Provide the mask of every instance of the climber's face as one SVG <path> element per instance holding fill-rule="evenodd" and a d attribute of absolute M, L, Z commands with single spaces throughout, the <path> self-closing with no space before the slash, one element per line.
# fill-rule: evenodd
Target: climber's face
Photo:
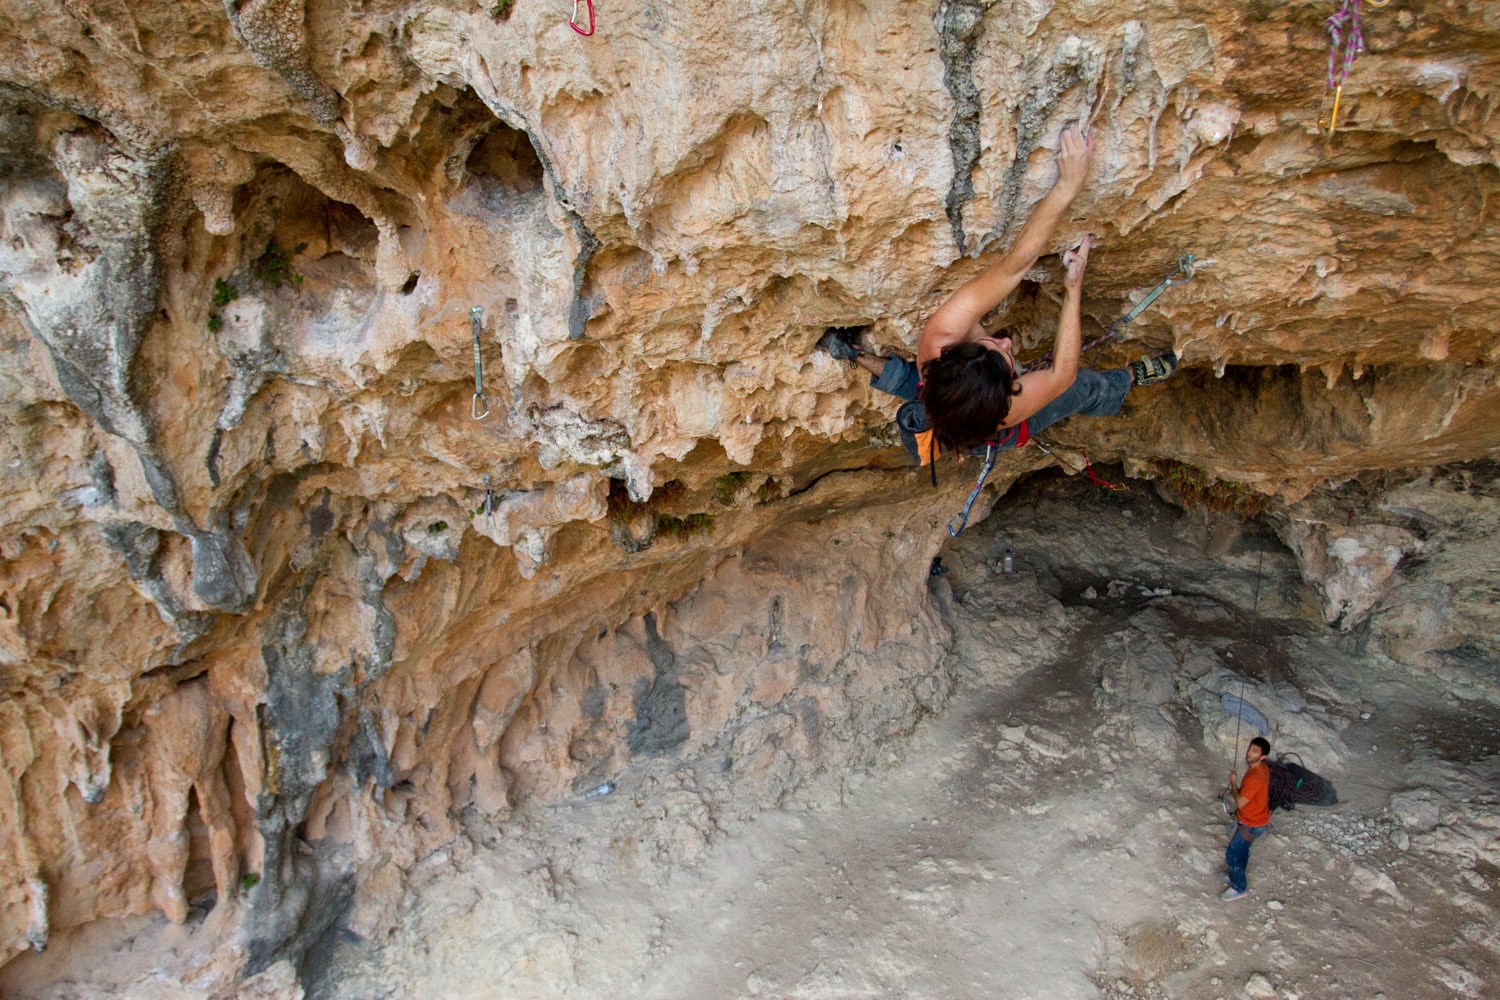
<path fill-rule="evenodd" d="M 1013 353 L 1013 343 L 1010 337 L 995 337 L 986 335 L 975 339 L 977 342 L 998 353 L 1005 359 L 1013 374 L 1020 375 L 1020 370 Z"/>

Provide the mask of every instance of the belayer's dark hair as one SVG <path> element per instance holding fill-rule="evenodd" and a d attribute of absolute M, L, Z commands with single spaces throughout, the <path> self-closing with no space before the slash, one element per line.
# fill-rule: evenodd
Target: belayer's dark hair
<path fill-rule="evenodd" d="M 1261 751 L 1263 756 L 1269 756 L 1270 750 L 1270 745 L 1268 741 L 1262 737 L 1256 736 L 1249 741 L 1251 745 L 1257 746 Z"/>
<path fill-rule="evenodd" d="M 1001 353 L 976 342 L 962 342 L 944 347 L 939 356 L 928 361 L 923 369 L 922 399 L 936 436 L 942 445 L 959 452 L 980 448 L 995 437 L 1009 410 L 1012 396 L 1021 392 L 1014 371 Z"/>

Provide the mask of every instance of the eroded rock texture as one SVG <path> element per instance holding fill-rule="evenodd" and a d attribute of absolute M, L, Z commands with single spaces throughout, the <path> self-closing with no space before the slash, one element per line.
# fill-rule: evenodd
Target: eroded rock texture
<path fill-rule="evenodd" d="M 465 4 L 267 0 L 99 5 L 63 0 L 0 1 L 0 289 L 3 577 L 0 581 L 0 955 L 45 945 L 52 930 L 158 908 L 176 921 L 211 891 L 227 934 L 226 969 L 280 976 L 342 912 L 366 929 L 410 862 L 453 836 L 462 809 L 501 816 L 525 798 L 560 799 L 634 770 L 688 766 L 772 800 L 811 769 L 857 760 L 945 697 L 944 628 L 926 607 L 924 578 L 969 471 L 947 472 L 934 492 L 888 443 L 893 402 L 811 346 L 828 327 L 869 326 L 871 343 L 909 351 L 929 311 L 1013 233 L 1052 178 L 1051 154 L 1065 121 L 1091 120 L 1098 139 L 1092 178 L 1057 241 L 1098 234 L 1084 309 L 1102 329 L 1190 252 L 1200 264 L 1095 363 L 1172 343 L 1186 356 L 1184 373 L 1110 421 L 1073 421 L 1052 435 L 1056 461 L 1117 461 L 1137 475 L 1184 467 L 1278 497 L 1282 533 L 1326 592 L 1329 623 L 1371 632 L 1389 653 L 1433 671 L 1494 655 L 1484 585 L 1461 567 L 1434 564 L 1395 602 L 1391 574 L 1433 532 L 1477 530 L 1495 515 L 1438 474 L 1439 510 L 1359 478 L 1359 505 L 1336 485 L 1364 473 L 1483 459 L 1500 441 L 1495 332 L 1497 19 L 1484 4 L 1396 4 L 1364 12 L 1367 43 L 1327 136 L 1325 4 L 809 3 L 601 5 L 591 39 L 569 30 L 564 7 L 518 0 L 505 18 Z M 996 323 L 1033 348 L 1051 336 L 1057 258 L 1046 258 Z M 1031 448 L 1003 460 L 995 486 L 1053 460 Z M 474 306 L 488 417 L 475 420 Z"/>

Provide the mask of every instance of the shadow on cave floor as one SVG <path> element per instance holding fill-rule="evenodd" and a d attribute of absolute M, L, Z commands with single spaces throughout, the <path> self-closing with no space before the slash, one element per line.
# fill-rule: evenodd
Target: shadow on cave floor
<path fill-rule="evenodd" d="M 952 633 L 958 685 L 946 708 L 908 739 L 890 741 L 872 768 L 812 778 L 786 806 L 719 827 L 687 781 L 644 801 L 558 808 L 510 825 L 492 846 L 451 851 L 415 875 L 401 926 L 384 944 L 347 948 L 309 995 L 330 998 L 465 996 L 520 998 L 871 998 L 1308 996 L 1481 997 L 1500 983 L 1495 827 L 1500 824 L 1500 710 L 1451 698 L 1434 680 L 1406 672 L 1324 625 L 1292 555 L 1262 526 L 1205 522 L 1142 490 L 1105 495 L 1080 481 L 1042 475 L 1019 485 L 943 555 L 950 572 L 929 586 Z M 1251 856 L 1251 896 L 1229 905 L 1217 900 L 1228 821 L 1215 796 L 1249 732 L 1221 707 L 1222 693 L 1240 693 L 1270 719 L 1276 751 L 1293 751 L 1339 787 L 1339 806 L 1280 813 Z M 998 571 L 1004 548 L 1012 548 L 1015 573 Z"/>

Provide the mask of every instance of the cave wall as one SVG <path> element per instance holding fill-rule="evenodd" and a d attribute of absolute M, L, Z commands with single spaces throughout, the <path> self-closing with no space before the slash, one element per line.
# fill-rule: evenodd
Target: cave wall
<path fill-rule="evenodd" d="M 1363 543 L 1338 545 L 1327 491 L 1370 472 L 1485 459 L 1500 441 L 1495 279 L 1497 22 L 1480 3 L 1365 8 L 1366 41 L 1328 135 L 1326 4 L 810 3 L 600 5 L 595 36 L 570 31 L 563 8 L 517 0 L 507 15 L 447 2 L 280 0 L 131 4 L 3 0 L 0 81 L 0 495 L 0 828 L 0 956 L 44 945 L 53 930 L 157 908 L 178 922 L 209 892 L 250 971 L 298 954 L 346 903 L 371 913 L 369 871 L 400 868 L 456 834 L 463 809 L 500 817 L 526 799 L 558 800 L 635 769 L 688 765 L 774 801 L 811 769 L 856 762 L 944 699 L 946 635 L 926 606 L 927 565 L 970 481 L 962 466 L 932 491 L 890 443 L 891 402 L 811 346 L 827 327 L 868 326 L 872 345 L 909 352 L 929 311 L 1009 239 L 1053 177 L 1051 157 L 1064 122 L 1092 122 L 1096 162 L 1056 242 L 1096 233 L 1084 314 L 1097 334 L 1190 252 L 1199 265 L 1094 360 L 1100 366 L 1170 343 L 1185 356 L 1176 381 L 1133 397 L 1121 419 L 1071 422 L 1052 435 L 1056 462 L 1118 462 L 1136 476 L 1184 465 L 1290 504 L 1282 531 L 1326 593 L 1331 627 L 1374 625 L 1383 648 L 1435 671 L 1475 630 L 1419 621 L 1430 601 L 1389 609 L 1355 551 L 1415 553 L 1419 525 L 1386 509 Z M 1042 350 L 1057 316 L 1058 258 L 1046 256 L 995 324 Z M 995 488 L 1054 459 L 1031 449 L 1002 460 Z M 488 415 L 474 420 L 474 306 Z M 1480 615 L 1473 585 L 1428 581 Z M 1478 517 L 1453 499 L 1443 526 Z"/>

